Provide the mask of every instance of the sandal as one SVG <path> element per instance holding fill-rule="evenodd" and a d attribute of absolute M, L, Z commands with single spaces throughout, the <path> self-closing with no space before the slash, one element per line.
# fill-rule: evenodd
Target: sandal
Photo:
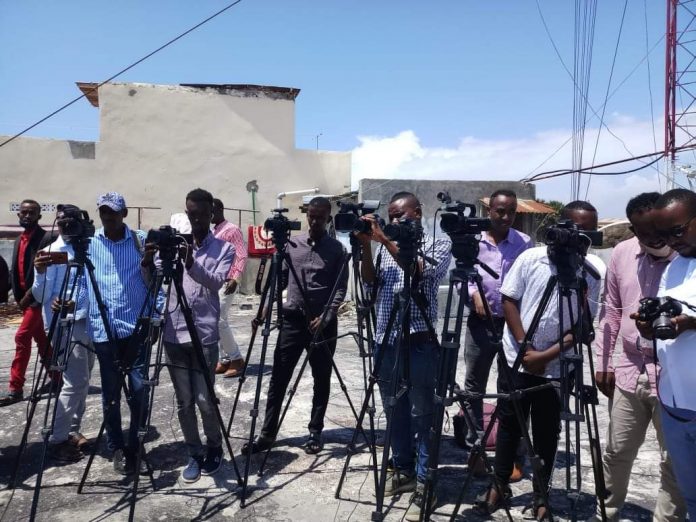
<path fill-rule="evenodd" d="M 474 511 L 481 516 L 487 516 L 491 515 L 499 509 L 503 507 L 508 502 L 512 495 L 510 488 L 506 486 L 502 486 L 497 489 L 492 483 L 483 493 L 476 498 L 474 505 Z M 502 490 L 502 496 L 499 491 Z"/>
<path fill-rule="evenodd" d="M 535 500 L 533 504 L 524 508 L 523 513 L 531 509 L 532 513 L 533 519 L 537 521 L 547 521 L 551 520 L 550 513 L 547 506 L 543 502 Z"/>
<path fill-rule="evenodd" d="M 306 454 L 316 454 L 320 452 L 323 448 L 323 443 L 321 433 L 311 432 L 309 436 L 303 447 Z"/>

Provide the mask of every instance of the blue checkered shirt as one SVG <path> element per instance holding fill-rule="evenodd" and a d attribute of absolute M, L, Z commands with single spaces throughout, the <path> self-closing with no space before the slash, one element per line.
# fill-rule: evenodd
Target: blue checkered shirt
<path fill-rule="evenodd" d="M 438 288 L 441 281 L 446 274 L 451 260 L 451 241 L 447 238 L 440 238 L 436 239 L 424 233 L 423 253 L 435 261 L 434 265 L 424 260 L 423 272 L 417 287 L 425 298 L 427 315 L 434 327 L 437 321 L 438 299 Z M 395 303 L 395 297 L 403 288 L 403 271 L 394 258 L 385 249 L 381 248 L 382 256 L 381 264 L 379 268 L 376 304 L 377 314 L 377 324 L 375 341 L 379 344 L 383 343 L 390 316 Z M 428 331 L 427 323 L 413 300 L 410 307 L 410 333 Z M 397 332 L 395 327 L 389 338 L 389 342 L 394 342 Z M 366 284 L 369 294 L 372 290 L 372 285 Z"/>

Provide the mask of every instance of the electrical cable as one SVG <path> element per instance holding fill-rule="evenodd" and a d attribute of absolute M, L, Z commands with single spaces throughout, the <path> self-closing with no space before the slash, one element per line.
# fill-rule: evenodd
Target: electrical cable
<path fill-rule="evenodd" d="M 121 70 L 100 83 L 96 86 L 65 104 L 26 128 L 0 143 L 1 148 L 24 134 L 62 111 L 88 95 L 98 91 L 101 86 L 115 79 L 172 44 L 241 2 L 243 0 L 236 0 L 210 16 L 146 55 Z"/>
<path fill-rule="evenodd" d="M 616 42 L 615 48 L 605 95 L 605 99 L 602 108 L 600 120 L 600 125 L 597 133 L 591 165 L 595 163 L 598 149 L 598 147 L 607 106 L 607 100 L 610 90 L 622 34 L 628 5 L 628 0 L 625 0 L 620 24 Z M 592 178 L 590 175 L 587 184 L 584 199 L 587 199 Z"/>

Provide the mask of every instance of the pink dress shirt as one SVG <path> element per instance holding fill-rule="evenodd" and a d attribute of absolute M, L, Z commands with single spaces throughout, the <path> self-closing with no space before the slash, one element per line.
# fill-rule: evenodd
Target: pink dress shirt
<path fill-rule="evenodd" d="M 654 364 L 654 357 L 652 341 L 642 338 L 629 314 L 638 311 L 640 298 L 657 296 L 662 273 L 676 254 L 664 259 L 657 259 L 641 250 L 639 242 L 635 237 L 618 244 L 614 249 L 606 275 L 604 301 L 599 317 L 599 326 L 596 332 L 595 346 L 597 365 L 596 370 L 602 372 L 614 372 L 616 386 L 627 393 L 635 393 L 638 378 L 641 373 L 646 372 L 651 386 L 651 394 L 655 394 L 658 367 Z M 614 350 L 620 337 L 623 349 L 617 363 L 613 361 Z"/>
<path fill-rule="evenodd" d="M 243 238 L 243 235 L 239 227 L 225 220 L 214 227 L 213 232 L 214 236 L 233 245 L 235 252 L 235 258 L 227 278 L 229 280 L 233 279 L 239 281 L 244 270 L 248 254 L 246 245 Z"/>

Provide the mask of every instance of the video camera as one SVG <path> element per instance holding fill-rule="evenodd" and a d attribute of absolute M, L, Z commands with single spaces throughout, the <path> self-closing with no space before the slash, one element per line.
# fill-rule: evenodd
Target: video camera
<path fill-rule="evenodd" d="M 550 261 L 555 265 L 559 280 L 562 284 L 569 285 L 575 281 L 581 266 L 592 277 L 597 280 L 601 278 L 599 273 L 589 264 L 584 261 L 590 246 L 601 246 L 603 241 L 603 233 L 596 231 L 581 230 L 572 220 L 563 220 L 548 228 L 545 235 L 545 241 Z"/>
<path fill-rule="evenodd" d="M 274 214 L 272 217 L 265 219 L 264 228 L 272 234 L 272 238 L 274 245 L 277 250 L 283 250 L 290 237 L 290 231 L 297 231 L 301 230 L 301 223 L 296 220 L 291 220 L 282 214 L 289 211 L 285 208 L 278 208 L 273 210 Z"/>
<path fill-rule="evenodd" d="M 360 203 L 356 203 L 349 200 L 337 201 L 340 210 L 334 217 L 334 224 L 336 231 L 349 233 L 353 232 L 370 234 L 372 229 L 370 222 L 360 219 L 360 217 L 369 214 L 374 214 L 380 205 L 380 200 L 366 200 Z M 375 215 L 377 221 L 381 228 L 385 227 L 385 221 L 377 215 Z"/>
<path fill-rule="evenodd" d="M 444 212 L 441 216 L 440 226 L 443 232 L 449 235 L 455 234 L 467 234 L 476 235 L 491 228 L 491 222 L 490 218 L 477 218 L 475 205 L 452 200 L 448 192 L 444 191 L 437 194 L 437 199 L 442 203 L 440 210 Z"/>
<path fill-rule="evenodd" d="M 679 302 L 669 297 L 662 297 L 660 298 L 645 298 L 641 299 L 638 311 L 639 320 L 645 322 L 651 322 L 654 337 L 662 340 L 675 338 L 677 333 L 675 328 L 670 319 L 682 314 L 682 307 Z"/>
<path fill-rule="evenodd" d="M 574 223 L 570 220 L 562 220 L 547 229 L 545 237 L 545 244 L 551 246 L 556 246 L 564 248 L 578 248 L 585 247 L 585 253 L 590 246 L 601 246 L 603 242 L 603 232 L 582 230 Z"/>
<path fill-rule="evenodd" d="M 191 234 L 179 234 L 177 230 L 168 225 L 163 225 L 156 229 L 151 229 L 146 236 L 145 243 L 155 243 L 157 247 L 161 259 L 167 261 L 173 261 L 176 257 L 179 247 L 185 243 L 192 244 L 193 238 Z"/>
<path fill-rule="evenodd" d="M 87 211 L 81 209 L 74 205 L 68 205 L 58 204 L 57 209 L 58 216 L 57 221 L 60 226 L 62 236 L 66 243 L 70 244 L 74 247 L 78 245 L 86 245 L 95 234 L 95 227 Z"/>

